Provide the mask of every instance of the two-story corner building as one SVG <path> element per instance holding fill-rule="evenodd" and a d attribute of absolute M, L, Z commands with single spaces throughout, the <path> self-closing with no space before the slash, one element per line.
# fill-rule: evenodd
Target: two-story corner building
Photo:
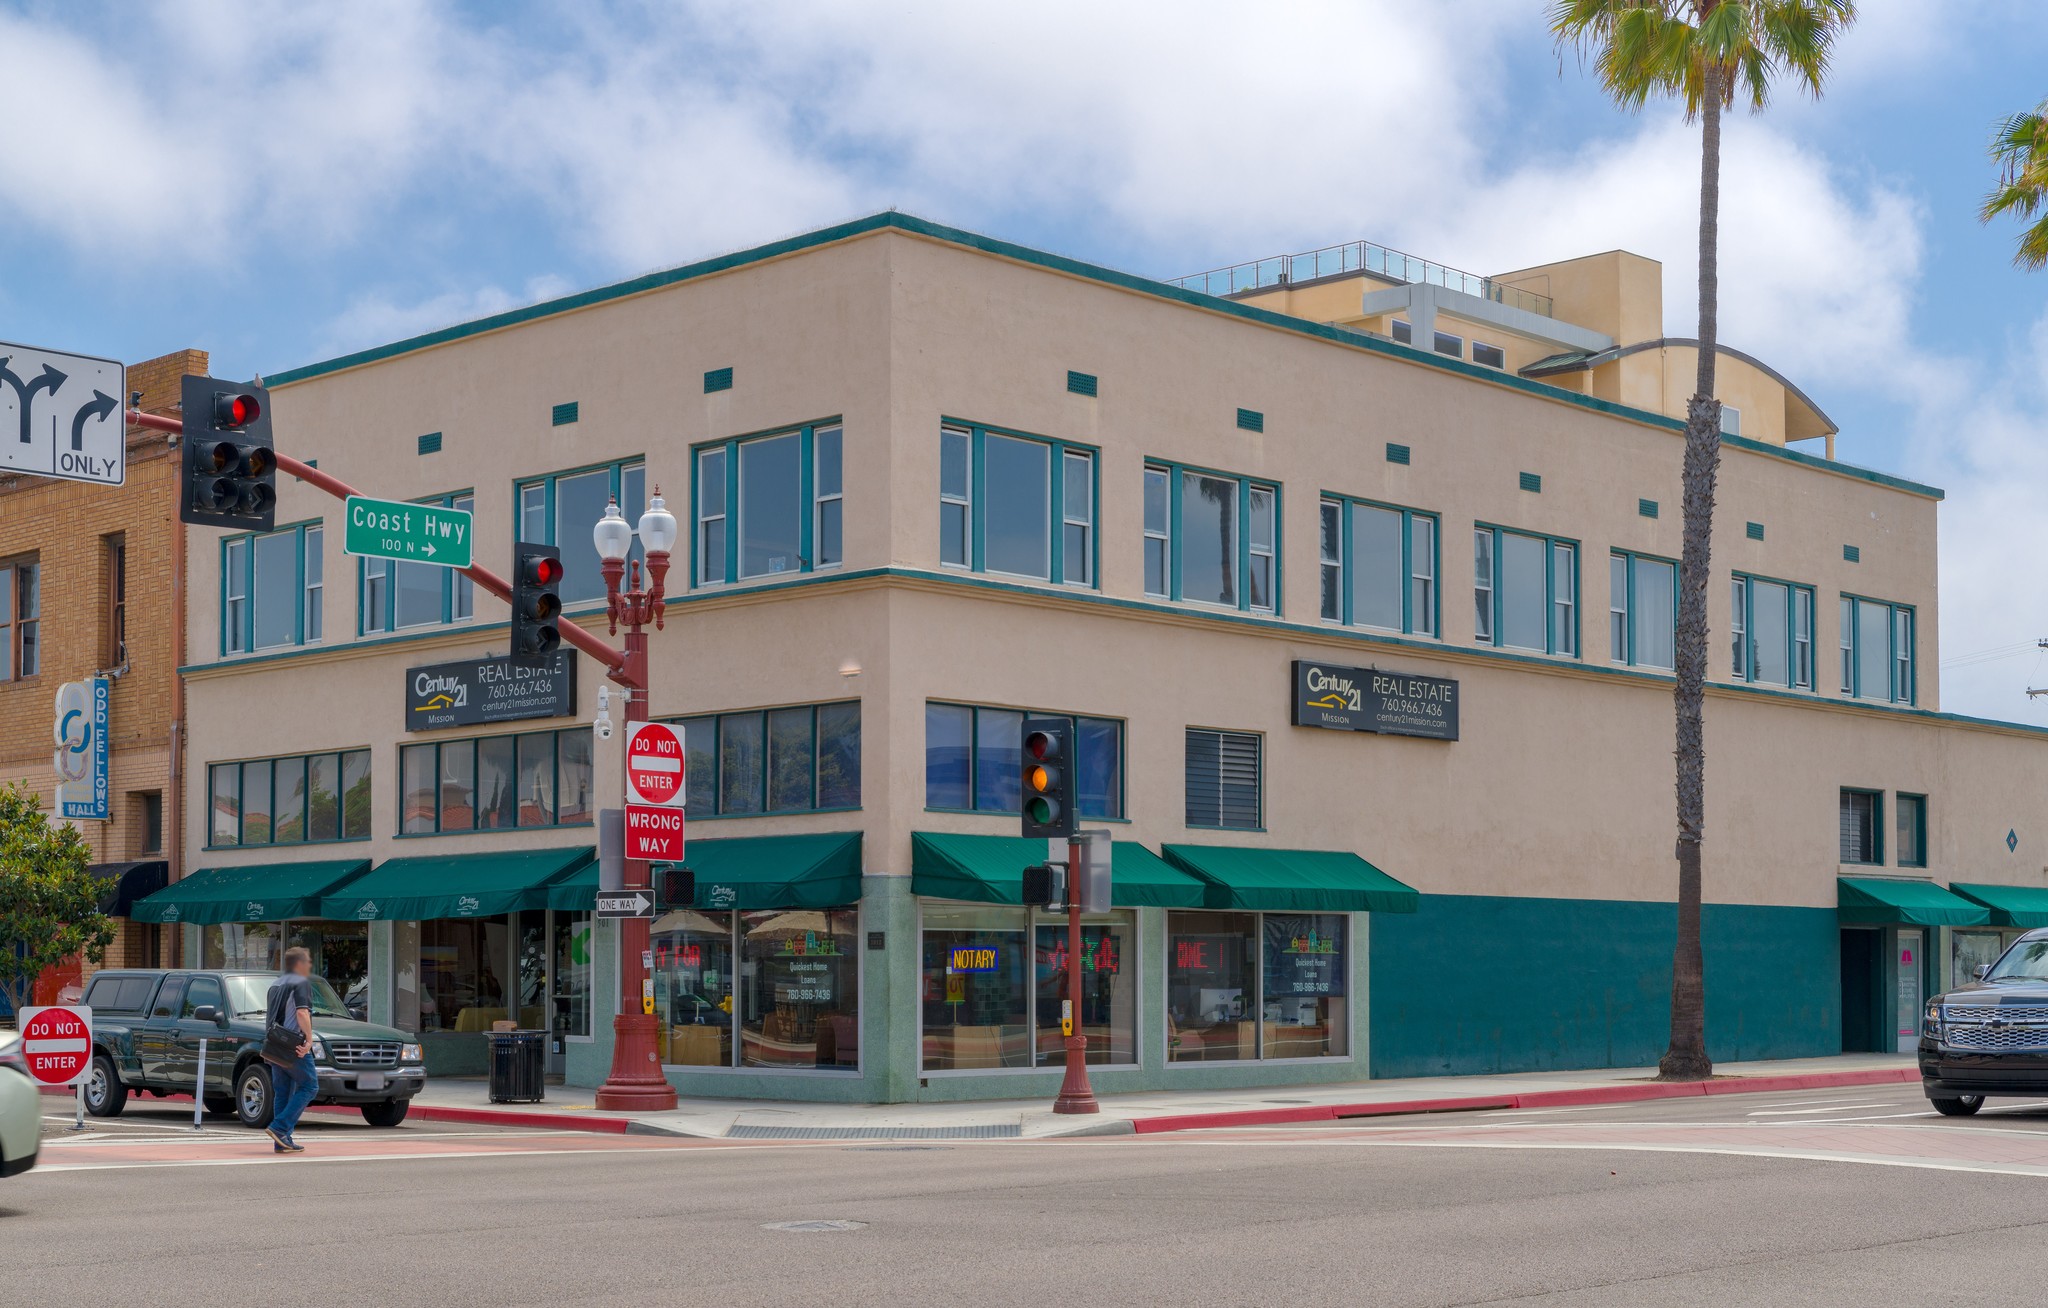
<path fill-rule="evenodd" d="M 633 520 L 657 486 L 681 522 L 665 629 L 651 634 L 652 716 L 686 724 L 693 901 L 656 919 L 648 953 L 667 1075 L 685 1093 L 878 1101 L 1053 1094 L 1067 966 L 1086 969 L 1082 1026 L 1100 1091 L 1650 1062 L 1665 1038 L 1672 931 L 1671 675 L 1682 387 L 1639 375 L 1686 371 L 1655 321 L 1653 264 L 1618 254 L 1454 289 L 1427 272 L 1221 295 L 1143 279 L 890 213 L 272 376 L 279 446 L 373 495 L 472 508 L 478 560 L 503 568 L 515 537 L 562 547 L 569 614 L 604 630 L 593 525 L 614 496 Z M 444 569 L 346 556 L 341 504 L 287 477 L 272 534 L 192 533 L 190 877 L 151 901 L 205 960 L 266 960 L 286 936 L 314 945 L 327 975 L 369 1015 L 420 1032 L 438 1069 L 476 1068 L 492 1022 L 550 1027 L 558 1070 L 580 1085 L 603 1079 L 619 985 L 615 931 L 591 922 L 593 813 L 619 801 L 621 739 L 594 740 L 595 667 L 507 687 L 475 664 L 507 650 L 506 607 Z M 1714 586 L 1706 920 L 1710 1045 L 1719 1059 L 1894 1048 L 1925 992 L 2043 913 L 2042 733 L 1938 712 L 1934 489 L 1792 448 L 1832 429 L 1804 397 L 1755 364 L 1721 471 Z M 1115 903 L 1069 960 L 1058 918 L 1021 904 L 1020 871 L 1044 850 L 1016 837 L 1021 716 L 1070 716 L 1082 817 L 1115 833 Z"/>
<path fill-rule="evenodd" d="M 106 880 L 105 909 L 123 920 L 105 959 L 108 966 L 153 966 L 162 959 L 158 930 L 126 919 L 132 903 L 166 885 L 178 857 L 177 814 L 180 607 L 176 587 L 183 537 L 175 512 L 177 469 L 174 444 L 159 431 L 128 428 L 125 483 L 117 487 L 28 475 L 0 476 L 0 782 L 20 782 L 36 792 L 53 816 L 59 777 L 53 762 L 58 687 L 102 676 L 108 680 L 108 818 L 71 820 L 92 847 L 94 871 Z M 207 370 L 206 352 L 186 350 L 127 366 L 128 388 L 149 413 L 174 412 L 183 374 Z M 53 1002 L 63 986 L 81 981 L 83 965 L 75 962 L 48 973 L 37 986 L 39 1002 Z"/>

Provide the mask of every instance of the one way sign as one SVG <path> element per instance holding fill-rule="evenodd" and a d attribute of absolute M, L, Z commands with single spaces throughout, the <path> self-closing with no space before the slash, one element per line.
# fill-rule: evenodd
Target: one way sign
<path fill-rule="evenodd" d="M 125 481 L 125 369 L 121 362 L 0 342 L 0 470 L 113 485 Z"/>
<path fill-rule="evenodd" d="M 637 918 L 653 916 L 654 901 L 648 893 L 642 890 L 616 894 L 599 894 L 596 901 L 597 917 L 602 918 Z"/>

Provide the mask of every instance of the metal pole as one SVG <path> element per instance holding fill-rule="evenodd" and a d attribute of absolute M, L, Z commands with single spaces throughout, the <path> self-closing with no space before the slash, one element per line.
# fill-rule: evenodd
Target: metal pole
<path fill-rule="evenodd" d="M 81 1078 L 75 1085 L 76 1091 L 76 1115 L 74 1124 L 69 1129 L 73 1131 L 84 1131 L 85 1127 L 85 1079 Z"/>
<path fill-rule="evenodd" d="M 206 1068 L 207 1037 L 203 1036 L 198 1037 L 199 1047 L 197 1076 L 195 1081 L 193 1130 L 203 1132 L 204 1080 Z"/>
<path fill-rule="evenodd" d="M 1085 1063 L 1086 1039 L 1082 1022 L 1081 879 L 1085 843 L 1080 837 L 1070 836 L 1068 840 L 1067 869 L 1068 927 L 1066 957 L 1068 980 L 1068 1000 L 1072 1021 L 1072 1031 L 1065 1039 L 1066 1053 L 1065 1075 L 1052 1111 L 1064 1114 L 1086 1114 L 1099 1112 L 1099 1106 L 1089 1082 Z"/>

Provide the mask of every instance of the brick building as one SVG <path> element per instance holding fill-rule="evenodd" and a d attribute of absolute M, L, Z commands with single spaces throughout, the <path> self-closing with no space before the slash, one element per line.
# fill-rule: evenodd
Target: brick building
<path fill-rule="evenodd" d="M 183 693 L 176 670 L 182 658 L 182 531 L 176 514 L 176 438 L 131 425 L 127 434 L 127 481 L 118 487 L 21 475 L 0 476 L 0 741 L 0 783 L 25 782 L 49 807 L 54 801 L 53 712 L 58 686 L 102 673 L 111 679 L 109 744 L 110 820 L 76 822 L 92 847 L 95 867 L 109 876 L 109 907 L 124 908 L 123 881 L 131 893 L 178 872 L 177 748 Z M 187 349 L 128 367 L 127 388 L 148 412 L 175 412 L 182 374 L 206 372 L 207 353 Z M 158 928 L 124 921 L 105 965 L 152 965 L 162 960 Z M 56 990 L 70 977 L 46 977 L 42 989 Z M 137 863 L 169 865 L 136 869 L 137 877 L 123 877 Z"/>

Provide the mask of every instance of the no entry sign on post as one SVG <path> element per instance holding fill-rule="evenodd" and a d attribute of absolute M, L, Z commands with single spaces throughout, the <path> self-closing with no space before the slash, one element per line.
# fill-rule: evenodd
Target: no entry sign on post
<path fill-rule="evenodd" d="M 685 801 L 685 760 L 682 730 L 662 723 L 634 723 L 629 726 L 626 759 L 627 805 L 682 808 Z"/>
<path fill-rule="evenodd" d="M 91 1064 L 91 1009 L 83 1007 L 52 1007 L 24 1007 L 21 1011 L 20 1031 L 23 1042 L 22 1051 L 33 1079 L 43 1084 L 55 1086 L 69 1085 L 83 1078 Z"/>

